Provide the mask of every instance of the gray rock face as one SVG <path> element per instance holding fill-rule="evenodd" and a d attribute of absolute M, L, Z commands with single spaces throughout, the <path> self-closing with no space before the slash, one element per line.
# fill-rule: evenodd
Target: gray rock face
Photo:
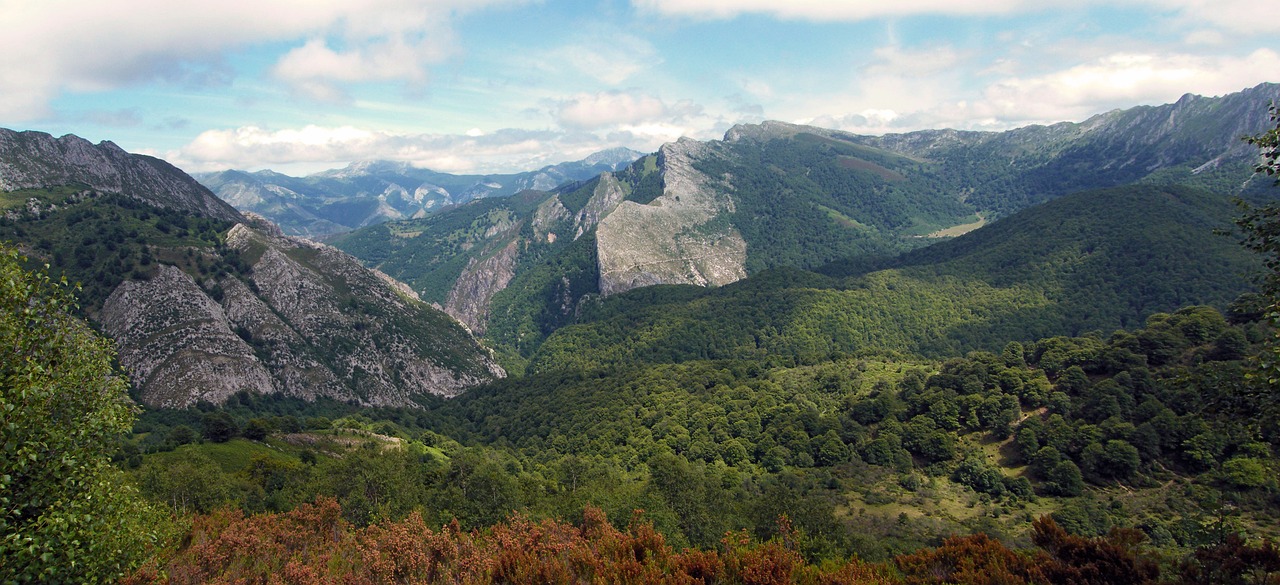
<path fill-rule="evenodd" d="M 214 301 L 186 274 L 173 266 L 161 266 L 156 276 L 146 282 L 130 281 L 123 282 L 105 302 L 100 315 L 104 331 L 117 341 L 120 362 L 128 369 L 134 383 L 143 389 L 142 399 L 145 403 L 160 407 L 182 407 L 203 400 L 218 404 L 241 389 L 265 393 L 276 392 L 272 378 L 249 345 L 232 331 L 231 322 L 221 306 Z"/>
<path fill-rule="evenodd" d="M 221 200 L 186 174 L 164 161 L 148 156 L 129 154 L 108 140 L 95 145 L 72 134 L 57 139 L 45 133 L 28 131 L 23 133 L 0 128 L 0 191 L 80 184 L 101 192 L 123 194 L 160 207 L 190 212 L 228 221 L 245 221 L 235 208 Z"/>
<path fill-rule="evenodd" d="M 584 207 L 575 215 L 575 240 L 596 227 L 602 219 L 614 211 L 621 204 L 625 197 L 625 193 L 616 177 L 611 173 L 606 172 L 601 174 L 597 185 L 592 196 Z"/>
<path fill-rule="evenodd" d="M 745 278 L 746 244 L 739 231 L 726 221 L 715 221 L 722 213 L 733 212 L 733 201 L 726 193 L 730 190 L 710 185 L 713 180 L 693 168 L 693 163 L 701 157 L 714 156 L 715 143 L 705 143 L 683 138 L 677 142 L 664 145 L 659 154 L 659 164 L 663 169 L 664 193 L 647 206 L 627 200 L 600 221 L 597 231 L 601 294 L 607 295 L 655 284 L 693 284 L 702 286 L 723 285 Z"/>
<path fill-rule="evenodd" d="M 559 224 L 569 219 L 571 213 L 563 205 L 558 197 L 552 197 L 543 203 L 536 209 L 532 219 L 532 224 L 535 239 L 541 242 L 553 243 L 560 236 L 554 232 Z"/>
<path fill-rule="evenodd" d="M 182 407 L 203 399 L 218 404 L 240 389 L 312 399 L 323 396 L 370 405 L 397 406 L 412 405 L 414 396 L 425 393 L 453 396 L 469 387 L 505 374 L 458 323 L 392 285 L 345 254 L 322 244 L 261 232 L 239 223 L 227 235 L 227 245 L 253 266 L 248 276 L 228 275 L 200 284 L 174 266 L 161 266 L 156 276 L 147 281 L 125 281 L 109 296 L 100 314 L 105 331 L 117 341 L 121 362 L 140 389 L 142 401 L 153 406 Z"/>
<path fill-rule="evenodd" d="M 444 307 L 445 311 L 463 323 L 477 336 L 482 336 L 486 333 L 492 299 L 495 294 L 506 288 L 515 274 L 515 267 L 518 256 L 518 240 L 513 240 L 494 254 L 479 260 L 472 257 L 450 291 Z"/>

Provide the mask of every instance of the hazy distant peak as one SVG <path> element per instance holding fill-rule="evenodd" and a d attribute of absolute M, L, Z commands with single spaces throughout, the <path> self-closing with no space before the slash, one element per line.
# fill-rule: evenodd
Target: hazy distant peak
<path fill-rule="evenodd" d="M 407 162 L 392 161 L 380 159 L 367 160 L 355 161 L 340 169 L 334 169 L 315 173 L 313 176 L 339 179 L 363 175 L 386 173 L 402 174 L 418 168 Z"/>
<path fill-rule="evenodd" d="M 582 162 L 588 165 L 593 165 L 604 164 L 612 166 L 616 166 L 620 164 L 633 162 L 646 154 L 626 147 L 616 147 L 594 153 L 586 157 Z"/>

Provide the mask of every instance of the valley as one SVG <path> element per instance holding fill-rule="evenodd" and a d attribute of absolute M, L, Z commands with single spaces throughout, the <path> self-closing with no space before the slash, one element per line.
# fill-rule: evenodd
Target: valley
<path fill-rule="evenodd" d="M 0 341 L 17 349 L 3 362 L 6 387 L 50 398 L 25 402 L 6 388 L 5 402 L 26 426 L 3 437 L 29 459 L 5 457 L 5 533 L 26 531 L 45 490 L 72 472 L 114 499 L 109 513 L 132 518 L 106 571 L 128 583 L 330 581 L 385 582 L 603 580 L 888 583 L 982 582 L 935 575 L 940 564 L 989 563 L 1002 582 L 1065 582 L 1084 566 L 1115 581 L 1193 583 L 1211 556 L 1254 555 L 1250 569 L 1270 576 L 1280 520 L 1277 400 L 1267 373 L 1275 353 L 1273 248 L 1267 228 L 1280 191 L 1256 172 L 1259 149 L 1240 135 L 1271 136 L 1279 85 L 1265 84 L 1234 94 L 1108 112 L 1085 121 L 994 132 L 925 131 L 873 137 L 783 122 L 734 125 L 718 140 L 679 139 L 650 154 L 623 151 L 508 176 L 454 175 L 376 161 L 299 178 L 263 170 L 191 177 L 164 161 L 70 136 L 0 130 L 0 244 L 7 310 Z M 96 419 L 95 441 L 74 457 L 27 447 L 59 441 L 59 420 Z M 50 537 L 10 555 L 58 554 Z"/>

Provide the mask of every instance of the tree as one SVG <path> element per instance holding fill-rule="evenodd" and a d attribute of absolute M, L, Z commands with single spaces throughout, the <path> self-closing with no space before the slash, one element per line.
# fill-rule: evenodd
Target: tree
<path fill-rule="evenodd" d="M 1235 223 L 1244 233 L 1243 246 L 1260 255 L 1267 270 L 1262 287 L 1267 306 L 1264 314 L 1273 326 L 1280 326 L 1280 205 L 1273 204 L 1257 207 L 1237 200 L 1244 213 Z M 1269 109 L 1271 121 L 1276 123 L 1276 127 L 1260 134 L 1244 137 L 1245 141 L 1259 148 L 1262 159 L 1255 168 L 1256 172 L 1272 176 L 1280 175 L 1280 107 L 1273 103 Z M 1272 338 L 1267 349 L 1259 357 L 1257 373 L 1264 383 L 1273 388 L 1280 386 L 1280 338 Z"/>
<path fill-rule="evenodd" d="M 70 314 L 75 305 L 66 283 L 53 281 L 43 272 L 25 270 L 18 252 L 0 247 L 0 407 L 4 422 L 0 429 L 0 566 L 0 582 L 89 583 L 111 581 L 139 562 L 158 534 L 151 521 L 156 514 L 122 481 L 120 472 L 108 464 L 115 438 L 133 427 L 134 408 L 127 396 L 127 381 L 113 369 L 114 352 L 111 344 Z"/>
<path fill-rule="evenodd" d="M 1083 490 L 1084 484 L 1081 472 L 1078 466 L 1072 460 L 1063 460 L 1048 471 L 1044 486 L 1047 492 L 1053 495 L 1072 497 L 1080 495 Z"/>
<path fill-rule="evenodd" d="M 230 415 L 223 411 L 216 411 L 205 414 L 202 418 L 202 434 L 205 439 L 217 443 L 224 443 L 235 437 L 239 430 L 235 422 Z"/>

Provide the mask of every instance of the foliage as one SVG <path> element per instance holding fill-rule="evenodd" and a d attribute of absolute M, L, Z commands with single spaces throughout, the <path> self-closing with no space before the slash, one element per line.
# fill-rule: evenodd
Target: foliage
<path fill-rule="evenodd" d="M 635 363 L 674 363 L 702 359 L 751 359 L 774 363 L 815 363 L 835 356 L 912 354 L 943 358 L 976 349 L 999 350 L 1007 341 L 1140 327 L 1151 313 L 1175 310 L 1192 302 L 1225 306 L 1249 286 L 1244 276 L 1255 264 L 1248 254 L 1212 230 L 1229 224 L 1233 208 L 1211 194 L 1193 189 L 1138 186 L 1067 196 L 962 237 L 903 256 L 892 268 L 839 279 L 791 269 L 770 270 L 733 285 L 709 290 L 690 287 L 660 287 L 635 290 L 583 306 L 576 323 L 553 332 L 532 359 L 532 371 L 591 370 Z M 1239 338 L 1225 340 L 1224 351 L 1240 353 Z"/>
<path fill-rule="evenodd" d="M 87 312 L 92 316 L 118 284 L 128 278 L 147 278 L 154 274 L 156 264 L 163 262 L 179 266 L 199 279 L 246 271 L 246 267 L 240 258 L 222 245 L 222 236 L 231 226 L 230 222 L 189 215 L 179 211 L 155 207 L 123 195 L 105 194 L 74 188 L 58 188 L 0 193 L 0 202 L 29 201 L 28 207 L 13 216 L 0 216 L 0 241 L 8 240 L 23 243 L 24 251 L 35 260 L 27 265 L 48 264 L 54 277 L 64 277 L 80 285 L 79 297 Z"/>
<path fill-rule="evenodd" d="M 0 428 L 0 538 L 0 582 L 72 583 L 109 581 L 138 563 L 158 537 L 157 517 L 108 462 L 117 436 L 129 430 L 135 413 L 126 393 L 128 383 L 113 369 L 113 346 L 71 315 L 75 305 L 66 282 L 53 281 L 46 273 L 24 271 L 22 258 L 12 249 L 0 249 L 0 398 L 4 423 Z"/>
<path fill-rule="evenodd" d="M 1260 256 L 1266 269 L 1262 282 L 1263 293 L 1267 299 L 1265 315 L 1274 328 L 1280 327 L 1280 205 L 1275 204 L 1256 206 L 1239 201 L 1244 213 L 1236 222 L 1244 236 L 1243 245 L 1249 250 Z M 1256 172 L 1274 176 L 1280 173 L 1280 111 L 1274 103 L 1269 110 L 1271 121 L 1276 123 L 1276 127 L 1258 135 L 1246 136 L 1244 140 L 1260 149 L 1261 161 L 1256 168 Z M 1265 382 L 1273 388 L 1280 384 L 1280 341 L 1272 339 L 1269 350 L 1259 355 L 1258 373 Z"/>
<path fill-rule="evenodd" d="M 887 571 L 854 560 L 820 567 L 806 564 L 789 546 L 796 536 L 790 531 L 768 543 L 751 543 L 744 535 L 726 535 L 723 550 L 674 550 L 656 530 L 637 513 L 623 531 L 611 526 L 601 509 L 586 507 L 580 526 L 549 520 L 539 522 L 517 515 L 482 532 L 461 530 L 455 521 L 433 531 L 417 512 L 399 520 L 356 529 L 343 520 L 343 509 L 333 499 L 320 499 L 288 513 L 245 517 L 236 511 L 226 510 L 196 519 L 185 545 L 172 556 L 131 574 L 124 583 L 266 583 L 278 578 L 290 583 L 560 583 L 585 582 L 678 583 L 710 582 L 752 584 L 818 583 L 827 584 L 886 584 L 896 582 Z"/>
<path fill-rule="evenodd" d="M 923 240 L 903 237 L 958 223 L 973 212 L 957 198 L 939 197 L 935 194 L 949 191 L 948 184 L 927 165 L 889 152 L 815 134 L 802 134 L 760 142 L 747 140 L 727 143 L 722 156 L 706 157 L 695 167 L 708 177 L 731 176 L 729 193 L 735 205 L 728 219 L 748 243 L 746 267 L 749 275 L 774 266 L 812 269 L 832 261 L 857 255 L 885 255 L 920 245 Z"/>

